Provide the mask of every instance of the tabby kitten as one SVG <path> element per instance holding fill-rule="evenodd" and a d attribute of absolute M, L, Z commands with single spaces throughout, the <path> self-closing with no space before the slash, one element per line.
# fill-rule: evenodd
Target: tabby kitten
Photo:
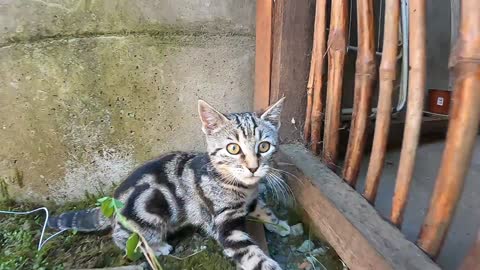
<path fill-rule="evenodd" d="M 234 259 L 241 269 L 279 270 L 280 266 L 263 252 L 245 231 L 245 222 L 248 214 L 269 223 L 286 224 L 275 216 L 258 197 L 258 188 L 260 180 L 268 175 L 271 168 L 272 156 L 279 147 L 278 130 L 280 126 L 280 115 L 284 101 L 283 97 L 259 117 L 254 113 L 235 113 L 224 115 L 202 100 L 197 103 L 203 131 L 206 136 L 208 153 L 176 152 L 166 154 L 137 168 L 115 191 L 114 197 L 126 204 L 121 213 L 136 225 L 158 255 L 170 254 L 172 247 L 165 242 L 166 236 L 188 225 L 192 225 L 200 228 L 219 242 L 227 256 Z M 75 229 L 79 231 L 98 231 L 113 228 L 112 236 L 115 243 L 123 249 L 131 232 L 120 224 L 115 218 L 109 219 L 103 216 L 99 208 L 65 213 L 49 220 L 49 227 L 57 229 Z"/>

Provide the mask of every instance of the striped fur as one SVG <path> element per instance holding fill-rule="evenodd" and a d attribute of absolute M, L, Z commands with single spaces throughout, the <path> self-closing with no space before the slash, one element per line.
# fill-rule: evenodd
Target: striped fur
<path fill-rule="evenodd" d="M 280 222 L 258 197 L 258 183 L 270 173 L 271 159 L 278 147 L 278 134 L 280 112 L 283 103 L 283 99 L 259 117 L 254 113 L 239 113 L 223 115 L 204 102 L 199 101 L 199 112 L 202 123 L 202 129 L 206 135 L 208 153 L 176 152 L 166 154 L 145 164 L 133 171 L 115 191 L 114 197 L 126 204 L 121 213 L 139 228 L 151 246 L 160 254 L 168 254 L 173 248 L 165 242 L 166 237 L 183 228 L 191 225 L 201 228 L 223 246 L 225 254 L 234 260 L 242 270 L 277 270 L 281 267 L 263 252 L 245 231 L 245 221 L 249 214 L 271 223 Z M 118 246 L 123 248 L 130 232 L 115 220 L 106 221 L 99 213 L 98 208 L 71 213 L 65 213 L 49 222 L 52 227 L 61 229 L 71 227 L 81 231 L 91 231 L 113 226 L 113 239 Z M 241 152 L 235 155 L 228 153 L 226 146 L 233 142 L 240 146 Z M 258 145 L 262 142 L 270 142 L 270 149 L 264 153 L 260 153 Z"/>

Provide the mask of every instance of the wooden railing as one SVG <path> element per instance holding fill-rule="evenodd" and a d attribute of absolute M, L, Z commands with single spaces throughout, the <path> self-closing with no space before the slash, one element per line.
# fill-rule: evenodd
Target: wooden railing
<path fill-rule="evenodd" d="M 433 259 L 438 255 L 448 231 L 457 204 L 461 196 L 465 177 L 469 168 L 480 119 L 480 0 L 459 0 L 461 13 L 457 42 L 451 51 L 449 67 L 453 70 L 453 103 L 451 109 L 445 149 L 428 211 L 426 215 L 416 244 Z M 305 124 L 303 128 L 303 138 L 314 154 L 319 155 L 327 166 L 334 168 L 339 162 L 339 132 L 341 125 L 342 86 L 347 45 L 349 6 L 347 0 L 330 1 L 330 18 L 327 42 L 327 0 L 316 0 L 313 42 L 308 81 L 305 82 L 306 94 Z M 401 153 L 390 217 L 390 221 L 397 227 L 401 227 L 411 185 L 422 122 L 424 98 L 426 87 L 426 0 L 409 0 L 409 64 L 408 101 Z M 372 94 L 376 77 L 373 0 L 357 0 L 357 17 L 358 51 L 356 63 L 354 102 L 350 133 L 343 170 L 340 175 L 351 186 L 355 188 L 365 148 L 371 107 Z M 385 0 L 385 24 L 383 36 L 383 49 L 379 72 L 379 93 L 373 142 L 363 194 L 370 204 L 374 205 L 384 165 L 392 111 L 393 88 L 397 73 L 397 62 L 401 0 Z M 257 40 L 263 36 L 275 42 L 271 20 L 272 15 L 271 0 L 258 0 L 257 23 Z M 258 73 L 270 71 L 271 56 L 270 45 L 264 45 L 257 48 L 257 60 L 265 58 L 269 66 L 256 64 L 256 80 L 267 80 L 268 75 Z M 271 92 L 266 82 L 256 82 L 256 93 Z M 327 84 L 325 88 L 323 80 L 324 62 L 328 54 Z M 258 16 L 270 16 L 266 23 L 259 20 Z M 478 254 L 480 242 L 470 254 Z M 288 90 L 299 96 L 298 89 Z M 271 100 L 272 95 L 258 94 L 256 96 L 268 96 Z M 274 5 L 281 4 L 286 1 L 278 0 Z M 465 265 L 473 260 L 468 258 Z M 322 104 L 324 94 L 326 102 Z M 322 143 L 322 126 L 324 126 Z"/>

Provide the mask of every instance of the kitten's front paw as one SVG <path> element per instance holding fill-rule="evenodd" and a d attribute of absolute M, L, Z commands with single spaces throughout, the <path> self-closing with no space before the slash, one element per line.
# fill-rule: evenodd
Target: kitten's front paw
<path fill-rule="evenodd" d="M 262 266 L 261 270 L 282 270 L 282 269 L 278 263 L 272 259 L 271 258 L 267 258 L 269 259 L 263 263 Z"/>
<path fill-rule="evenodd" d="M 172 246 L 166 243 L 163 243 L 158 246 L 154 247 L 151 248 L 154 249 L 155 255 L 160 256 L 168 255 L 172 252 L 173 248 Z"/>
<path fill-rule="evenodd" d="M 290 234 L 291 230 L 289 225 L 288 225 L 287 221 L 281 220 L 276 224 L 265 224 L 265 228 L 271 232 L 273 232 L 283 237 L 284 237 Z"/>

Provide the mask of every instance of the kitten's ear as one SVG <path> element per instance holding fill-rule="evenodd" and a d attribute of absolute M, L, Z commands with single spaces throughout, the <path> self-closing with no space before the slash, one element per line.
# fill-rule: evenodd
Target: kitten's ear
<path fill-rule="evenodd" d="M 198 110 L 200 118 L 202 122 L 202 129 L 205 134 L 210 135 L 215 133 L 221 129 L 229 120 L 221 113 L 216 110 L 210 105 L 206 102 L 202 100 L 198 100 Z"/>
<path fill-rule="evenodd" d="M 280 127 L 280 118 L 285 98 L 286 97 L 282 97 L 279 101 L 272 105 L 262 114 L 260 118 L 271 123 L 275 128 L 279 129 Z"/>

